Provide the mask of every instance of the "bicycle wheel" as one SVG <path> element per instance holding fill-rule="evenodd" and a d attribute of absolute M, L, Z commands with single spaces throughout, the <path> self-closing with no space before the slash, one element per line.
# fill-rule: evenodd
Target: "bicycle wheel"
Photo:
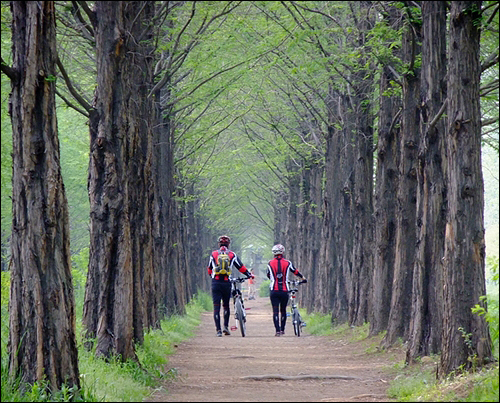
<path fill-rule="evenodd" d="M 238 301 L 236 305 L 236 316 L 239 323 L 239 325 L 242 337 L 245 337 L 246 333 L 246 326 L 243 308 L 240 301 Z"/>
<path fill-rule="evenodd" d="M 293 320 L 294 332 L 297 337 L 300 337 L 301 325 L 301 318 L 298 310 L 294 310 L 293 315 Z"/>

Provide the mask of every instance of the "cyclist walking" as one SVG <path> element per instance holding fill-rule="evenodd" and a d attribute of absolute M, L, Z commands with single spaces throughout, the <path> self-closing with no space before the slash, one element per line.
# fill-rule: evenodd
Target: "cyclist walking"
<path fill-rule="evenodd" d="M 299 270 L 294 267 L 291 261 L 283 258 L 285 247 L 279 243 L 273 246 L 272 251 L 274 258 L 267 264 L 267 277 L 271 280 L 270 285 L 270 298 L 273 310 L 273 320 L 276 332 L 274 335 L 278 337 L 285 334 L 284 333 L 286 322 L 286 309 L 289 297 L 289 289 L 288 282 L 290 273 L 291 273 L 305 280 L 306 280 Z"/>
<path fill-rule="evenodd" d="M 212 279 L 212 295 L 214 311 L 214 320 L 218 337 L 222 337 L 220 314 L 220 305 L 222 300 L 224 315 L 223 321 L 224 325 L 223 331 L 225 335 L 230 335 L 229 327 L 230 309 L 231 285 L 229 278 L 232 269 L 235 268 L 249 278 L 253 278 L 253 274 L 246 268 L 239 258 L 229 247 L 231 241 L 228 235 L 221 235 L 218 239 L 219 249 L 211 252 L 207 269 Z M 227 257 L 227 263 L 223 262 Z"/>

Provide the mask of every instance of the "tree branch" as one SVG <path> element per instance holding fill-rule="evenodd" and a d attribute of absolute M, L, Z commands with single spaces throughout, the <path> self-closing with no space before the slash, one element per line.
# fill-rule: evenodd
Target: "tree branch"
<path fill-rule="evenodd" d="M 448 104 L 448 99 L 445 99 L 440 109 L 437 114 L 430 123 L 428 127 L 428 129 L 432 129 L 437 123 L 443 114 L 446 108 L 447 102 Z"/>
<path fill-rule="evenodd" d="M 86 1 L 79 1 L 77 2 L 84 12 L 86 13 L 92 24 L 94 27 L 96 24 L 96 16 L 94 12 L 90 9 Z"/>
<path fill-rule="evenodd" d="M 84 10 L 87 14 L 91 20 L 91 24 L 93 24 L 93 18 L 95 21 L 95 17 L 89 15 L 89 11 L 92 15 L 93 14 L 88 8 L 85 1 L 79 1 L 81 2 L 73 1 L 72 2 L 75 12 L 75 14 L 78 20 L 91 36 L 95 38 L 94 32 L 92 28 L 84 19 L 80 12 L 80 8 L 81 6 L 83 10 L 83 5 L 81 3 L 85 4 L 88 10 Z"/>
<path fill-rule="evenodd" d="M 7 64 L 4 60 L 5 59 L 1 58 L 1 71 L 9 77 L 12 81 L 16 81 L 17 80 L 19 75 L 17 71 L 8 65 Z"/>
<path fill-rule="evenodd" d="M 77 100 L 84 109 L 88 112 L 92 109 L 90 104 L 79 94 L 78 93 L 73 86 L 69 77 L 59 57 L 57 57 L 57 65 L 64 79 L 68 89 L 73 97 Z"/>
<path fill-rule="evenodd" d="M 495 117 L 490 119 L 484 120 L 481 121 L 481 127 L 482 127 L 495 123 L 499 121 L 499 117 Z"/>
<path fill-rule="evenodd" d="M 491 54 L 481 65 L 481 73 L 493 66 L 499 62 L 499 56 L 498 51 L 496 52 Z"/>
<path fill-rule="evenodd" d="M 73 109 L 81 114 L 87 118 L 89 118 L 90 115 L 85 110 L 81 109 L 74 105 L 68 100 L 58 91 L 56 89 L 56 94 L 65 102 L 67 106 Z"/>

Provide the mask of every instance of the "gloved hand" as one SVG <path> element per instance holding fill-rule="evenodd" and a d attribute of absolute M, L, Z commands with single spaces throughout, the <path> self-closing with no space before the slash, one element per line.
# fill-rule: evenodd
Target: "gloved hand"
<path fill-rule="evenodd" d="M 307 283 L 307 279 L 304 277 L 303 276 L 302 281 L 303 283 Z"/>
<path fill-rule="evenodd" d="M 248 273 L 247 271 L 247 279 L 254 279 L 255 277 L 253 273 Z"/>

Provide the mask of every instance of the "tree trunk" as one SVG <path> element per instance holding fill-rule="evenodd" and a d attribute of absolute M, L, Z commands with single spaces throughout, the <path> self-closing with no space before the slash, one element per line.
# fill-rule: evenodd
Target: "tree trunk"
<path fill-rule="evenodd" d="M 371 70 L 366 68 L 367 58 L 363 56 L 358 59 L 356 71 L 353 75 L 354 93 L 351 97 L 351 103 L 354 107 L 356 129 L 353 135 L 355 144 L 355 148 L 353 158 L 354 176 L 352 216 L 353 227 L 352 272 L 352 281 L 350 289 L 350 300 L 349 325 L 360 326 L 368 321 L 369 300 L 373 263 L 373 180 L 373 115 L 370 97 L 373 92 L 373 76 Z M 361 15 L 366 13 L 367 17 L 361 19 L 357 22 L 358 36 L 356 45 L 367 53 L 366 35 L 373 22 L 369 19 L 367 10 L 371 6 L 371 2 L 363 1 L 358 3 Z"/>
<path fill-rule="evenodd" d="M 339 108 L 342 114 L 343 128 L 335 132 L 333 144 L 335 156 L 331 162 L 332 166 L 329 171 L 334 178 L 332 188 L 332 202 L 331 206 L 333 221 L 333 237 L 334 241 L 333 254 L 333 276 L 332 322 L 337 325 L 349 321 L 349 313 L 354 308 L 350 305 L 353 301 L 351 293 L 352 279 L 353 235 L 353 212 L 354 172 L 353 168 L 355 165 L 354 158 L 353 133 L 355 133 L 355 117 L 351 107 L 349 96 L 345 95 L 346 91 L 338 96 Z"/>
<path fill-rule="evenodd" d="M 285 230 L 285 240 L 279 241 L 286 247 L 286 257 L 293 262 L 296 262 L 303 248 L 302 243 L 299 248 L 299 229 L 298 225 L 299 217 L 298 206 L 300 202 L 300 175 L 299 170 L 302 168 L 297 166 L 295 162 L 290 159 L 287 163 L 287 169 L 288 175 L 287 179 L 288 189 L 288 203 L 287 220 Z"/>
<path fill-rule="evenodd" d="M 416 217 L 417 221 L 417 245 L 413 279 L 412 302 L 409 341 L 406 360 L 411 363 L 415 358 L 440 352 L 442 325 L 442 306 L 441 267 L 444 250 L 444 233 L 446 217 L 446 200 L 445 165 L 446 161 L 445 148 L 445 124 L 443 118 L 431 127 L 430 122 L 437 116 L 446 96 L 446 3 L 441 1 L 422 2 L 423 38 L 422 51 L 421 94 L 420 110 L 421 116 L 421 135 L 419 147 L 419 161 Z"/>
<path fill-rule="evenodd" d="M 71 270 L 68 205 L 60 169 L 60 154 L 57 127 L 55 97 L 56 45 L 54 1 L 30 2 L 11 2 L 13 56 L 15 77 L 12 82 L 12 90 L 10 98 L 10 111 L 13 133 L 13 148 L 12 209 L 13 217 L 11 247 L 11 285 L 9 306 L 10 322 L 8 347 L 9 357 L 9 374 L 12 379 L 22 376 L 21 381 L 30 384 L 47 379 L 53 391 L 64 385 L 80 388 L 75 328 L 75 312 Z"/>
<path fill-rule="evenodd" d="M 443 282 L 444 298 L 443 328 L 441 361 L 438 370 L 439 376 L 443 377 L 462 366 L 469 368 L 483 365 L 492 359 L 492 347 L 488 325 L 482 316 L 472 313 L 471 309 L 476 304 L 484 305 L 479 298 L 486 293 L 485 284 L 484 201 L 484 193 L 481 163 L 480 66 L 479 48 L 480 38 L 479 26 L 481 1 L 453 1 L 451 5 L 449 43 L 448 76 L 448 107 L 447 148 L 448 208 L 445 235 Z"/>
<path fill-rule="evenodd" d="M 377 165 L 375 185 L 374 206 L 375 219 L 374 228 L 374 268 L 373 272 L 370 314 L 370 326 L 369 335 L 373 336 L 387 329 L 391 304 L 393 276 L 395 260 L 395 247 L 396 219 L 395 214 L 397 203 L 396 198 L 398 183 L 398 169 L 400 149 L 399 136 L 399 116 L 401 105 L 401 98 L 396 95 L 382 95 L 380 99 L 378 140 L 377 149 Z M 380 84 L 380 94 L 384 94 L 391 89 L 391 81 L 395 78 L 393 72 L 388 67 L 384 67 L 381 73 Z M 389 22 L 391 26 L 400 20 L 397 15 L 391 15 Z M 397 24 L 394 28 L 398 28 Z"/>
<path fill-rule="evenodd" d="M 153 273 L 151 254 L 152 246 L 150 204 L 148 200 L 151 184 L 151 118 L 152 108 L 145 96 L 151 85 L 149 49 L 142 44 L 149 37 L 147 24 L 141 23 L 151 18 L 150 2 L 102 2 L 96 3 L 97 24 L 96 33 L 98 83 L 96 97 L 96 110 L 91 116 L 91 132 L 89 178 L 89 192 L 91 211 L 90 258 L 83 316 L 83 323 L 87 337 L 97 338 L 96 354 L 106 356 L 113 354 L 120 355 L 122 360 L 137 359 L 132 341 L 143 341 L 144 326 L 151 327 L 156 321 Z"/>
<path fill-rule="evenodd" d="M 346 322 L 347 318 L 347 295 L 341 268 L 338 246 L 339 242 L 336 235 L 339 205 L 341 193 L 340 189 L 341 179 L 340 174 L 336 168 L 340 166 L 341 146 L 341 132 L 333 124 L 342 120 L 338 113 L 342 106 L 342 97 L 333 90 L 334 86 L 330 84 L 326 105 L 328 117 L 328 126 L 325 138 L 325 153 L 324 186 L 322 210 L 322 221 L 319 265 L 315 279 L 315 300 L 314 304 L 315 310 L 323 314 L 330 313 L 334 324 Z"/>
<path fill-rule="evenodd" d="M 315 278 L 319 265 L 320 247 L 322 243 L 315 240 L 321 240 L 321 222 L 318 215 L 321 207 L 322 190 L 323 164 L 316 162 L 320 159 L 318 155 L 314 155 L 314 161 L 307 163 L 303 175 L 303 192 L 305 199 L 303 210 L 303 229 L 301 232 L 301 239 L 306 240 L 306 244 L 301 248 L 303 257 L 299 264 L 299 268 L 308 280 L 308 286 L 302 288 L 301 293 L 304 307 L 311 313 L 314 309 L 313 303 L 315 291 L 317 288 Z"/>
<path fill-rule="evenodd" d="M 381 343 L 383 347 L 389 347 L 395 343 L 398 338 L 408 339 L 411 307 L 412 275 L 415 257 L 416 235 L 415 221 L 416 209 L 418 134 L 419 136 L 419 69 L 414 65 L 416 56 L 420 51 L 420 27 L 414 22 L 404 33 L 402 50 L 404 62 L 409 64 L 410 71 L 403 76 L 403 102 L 400 147 L 401 155 L 399 159 L 399 176 L 397 196 L 396 223 L 396 251 L 391 304 L 387 332 Z"/>

